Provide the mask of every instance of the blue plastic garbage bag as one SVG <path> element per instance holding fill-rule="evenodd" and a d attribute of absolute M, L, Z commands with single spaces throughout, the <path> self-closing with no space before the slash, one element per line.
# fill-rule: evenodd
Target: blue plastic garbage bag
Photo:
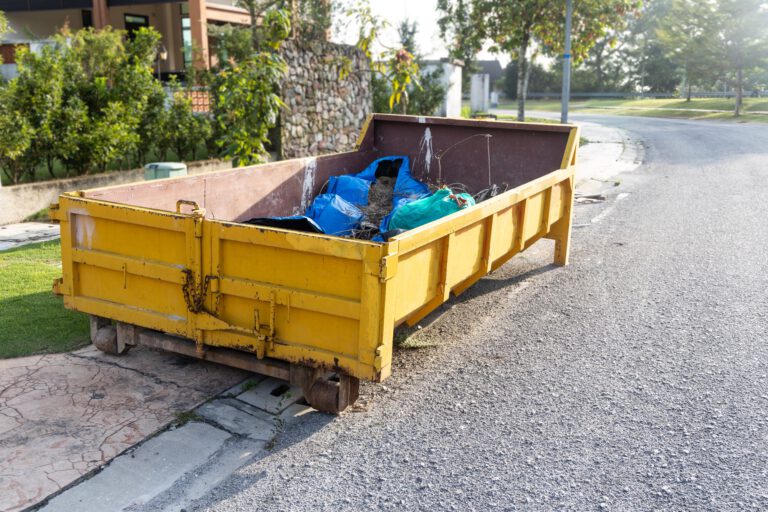
<path fill-rule="evenodd" d="M 364 206 L 368 204 L 368 195 L 371 184 L 371 181 L 355 176 L 345 175 L 330 177 L 328 184 L 327 193 L 332 194 L 337 194 L 347 201 L 358 206 Z"/>
<path fill-rule="evenodd" d="M 351 234 L 353 229 L 357 228 L 363 217 L 363 213 L 358 207 L 335 194 L 323 194 L 317 196 L 306 212 L 306 216 L 316 222 L 322 229 L 325 234 L 340 236 L 346 236 Z"/>

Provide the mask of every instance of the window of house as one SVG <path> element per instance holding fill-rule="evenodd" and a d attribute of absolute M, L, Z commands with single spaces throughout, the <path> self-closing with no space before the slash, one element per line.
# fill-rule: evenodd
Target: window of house
<path fill-rule="evenodd" d="M 149 27 L 149 21 L 148 16 L 132 14 L 125 14 L 124 17 L 125 29 L 128 33 L 128 37 L 132 39 L 136 31 L 143 27 Z"/>
<path fill-rule="evenodd" d="M 193 59 L 193 48 L 190 19 L 188 14 L 182 14 L 181 22 L 182 30 L 183 58 L 185 67 L 191 66 Z"/>
<path fill-rule="evenodd" d="M 81 11 L 82 19 L 82 24 L 83 28 L 93 27 L 93 21 L 92 10 L 89 10 L 85 9 Z"/>

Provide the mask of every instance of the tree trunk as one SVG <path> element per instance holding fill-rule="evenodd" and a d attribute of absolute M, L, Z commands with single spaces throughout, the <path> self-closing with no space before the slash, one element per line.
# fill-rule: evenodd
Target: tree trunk
<path fill-rule="evenodd" d="M 517 78 L 517 92 L 518 114 L 518 121 L 525 121 L 525 76 L 527 72 L 527 61 L 526 56 L 528 44 L 528 38 L 526 37 L 518 50 L 518 62 L 517 69 L 518 73 Z"/>
<path fill-rule="evenodd" d="M 56 177 L 54 173 L 53 166 L 54 162 L 53 158 L 49 157 L 46 157 L 46 161 L 47 169 L 50 175 L 54 180 Z"/>
<path fill-rule="evenodd" d="M 522 93 L 524 101 L 527 100 L 527 96 L 530 78 L 534 60 L 535 58 L 535 52 L 528 61 L 526 68 L 523 85 L 523 89 Z"/>
<path fill-rule="evenodd" d="M 741 111 L 743 94 L 743 68 L 740 64 L 737 70 L 736 96 L 735 101 L 735 108 L 734 115 L 738 117 L 741 115 Z"/>
<path fill-rule="evenodd" d="M 251 40 L 252 48 L 254 52 L 258 50 L 259 44 L 259 32 L 257 22 L 257 14 L 256 0 L 247 0 L 247 7 L 251 20 Z"/>
<path fill-rule="evenodd" d="M 691 101 L 692 89 L 690 80 L 687 80 L 687 93 L 686 102 L 690 102 Z"/>

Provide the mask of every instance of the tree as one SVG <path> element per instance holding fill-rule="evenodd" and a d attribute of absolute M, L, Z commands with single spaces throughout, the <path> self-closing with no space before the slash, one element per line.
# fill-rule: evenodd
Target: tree
<path fill-rule="evenodd" d="M 214 75 L 212 87 L 212 107 L 215 123 L 215 135 L 216 143 L 224 156 L 232 158 L 235 165 L 247 165 L 263 161 L 267 152 L 270 129 L 276 126 L 280 109 L 285 106 L 277 93 L 280 82 L 286 71 L 286 64 L 277 51 L 290 32 L 290 16 L 288 11 L 274 8 L 275 2 L 259 3 L 255 0 L 240 1 L 252 14 L 252 25 L 246 28 L 250 35 L 250 45 L 243 45 L 242 29 L 232 28 L 227 39 L 218 47 L 220 70 Z M 222 51 L 232 52 L 223 55 Z"/>
<path fill-rule="evenodd" d="M 9 27 L 8 26 L 7 19 L 3 11 L 0 11 L 0 34 L 4 34 L 4 33 L 8 32 Z"/>
<path fill-rule="evenodd" d="M 691 101 L 692 85 L 712 82 L 723 72 L 724 62 L 718 55 L 717 42 L 717 7 L 716 0 L 671 0 L 667 13 L 660 21 L 656 34 L 666 50 L 668 57 L 682 70 L 686 93 L 686 100 Z"/>
<path fill-rule="evenodd" d="M 458 59 L 463 63 L 462 86 L 463 91 L 468 92 L 471 74 L 477 70 L 476 55 L 482 49 L 484 38 L 482 31 L 477 29 L 482 26 L 482 19 L 473 18 L 481 12 L 472 8 L 472 0 L 437 0 L 437 10 L 443 15 L 437 20 L 441 38 L 446 42 L 450 59 Z"/>
<path fill-rule="evenodd" d="M 634 90 L 641 92 L 672 92 L 679 83 L 677 66 L 669 59 L 665 48 L 656 35 L 656 31 L 661 21 L 667 14 L 670 4 L 670 0 L 652 0 L 644 2 L 642 10 L 629 18 L 627 31 L 619 35 L 619 39 L 623 44 L 619 45 L 616 59 L 624 63 L 624 70 L 627 84 Z"/>
<path fill-rule="evenodd" d="M 347 18 L 355 21 L 358 29 L 358 41 L 356 46 L 363 51 L 369 62 L 372 73 L 378 73 L 387 80 L 390 90 L 388 105 L 391 112 L 397 104 L 403 114 L 407 113 L 409 100 L 409 89 L 412 83 L 419 88 L 419 66 L 413 54 L 404 47 L 393 48 L 382 45 L 383 49 L 374 54 L 374 49 L 381 31 L 388 26 L 387 22 L 374 15 L 367 0 L 358 0 L 345 11 Z M 340 77 L 344 78 L 349 72 L 349 59 L 341 63 Z"/>
<path fill-rule="evenodd" d="M 326 41 L 330 38 L 334 6 L 332 0 L 295 0 L 291 2 L 292 18 L 292 24 L 294 32 L 299 39 L 303 41 L 315 41 L 319 40 Z"/>
<path fill-rule="evenodd" d="M 562 53 L 564 41 L 565 1 L 537 0 L 520 0 L 512 2 L 505 0 L 472 0 L 468 18 L 476 32 L 471 40 L 490 41 L 493 45 L 490 50 L 508 53 L 516 59 L 519 72 L 517 76 L 518 120 L 524 120 L 527 85 L 526 77 L 530 77 L 529 64 L 529 52 L 538 50 L 553 56 Z M 625 25 L 627 14 L 641 5 L 640 0 L 581 0 L 574 5 L 573 24 L 572 57 L 575 63 L 582 61 L 598 40 L 607 34 L 609 26 L 618 31 Z M 458 1 L 445 0 L 439 6 L 447 17 L 456 10 L 444 7 L 458 7 Z"/>
<path fill-rule="evenodd" d="M 64 71 L 57 47 L 45 45 L 39 53 L 33 53 L 21 46 L 16 53 L 18 75 L 12 89 L 15 103 L 30 126 L 34 127 L 35 135 L 27 154 L 28 164 L 32 169 L 42 162 L 44 162 L 51 177 L 55 177 L 53 170 L 54 163 L 58 156 L 57 152 L 61 134 L 60 130 L 64 93 Z"/>
<path fill-rule="evenodd" d="M 34 130 L 16 101 L 13 83 L 6 87 L 0 88 L 0 141 L 0 167 L 11 183 L 16 184 L 21 181 L 24 175 L 34 171 L 33 166 L 30 170 L 29 160 L 25 159 L 34 138 Z"/>
<path fill-rule="evenodd" d="M 738 117 L 741 113 L 744 84 L 744 74 L 745 70 L 763 65 L 768 61 L 768 32 L 766 28 L 768 24 L 768 9 L 762 0 L 719 0 L 717 11 L 719 46 L 725 67 L 735 75 L 736 95 L 734 113 Z"/>
<path fill-rule="evenodd" d="M 445 99 L 446 89 L 442 81 L 444 72 L 441 66 L 428 71 L 424 69 L 424 61 L 417 45 L 416 38 L 418 31 L 418 23 L 404 19 L 398 27 L 398 33 L 400 37 L 400 43 L 403 48 L 412 54 L 418 67 L 418 85 L 412 83 L 408 88 L 408 109 L 410 113 L 422 115 L 433 115 Z"/>

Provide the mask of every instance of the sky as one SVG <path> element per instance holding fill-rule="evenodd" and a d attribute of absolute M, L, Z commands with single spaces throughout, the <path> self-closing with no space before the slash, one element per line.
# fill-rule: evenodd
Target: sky
<path fill-rule="evenodd" d="M 437 22 L 439 16 L 436 8 L 437 0 L 370 0 L 370 5 L 374 14 L 386 20 L 390 26 L 380 37 L 381 43 L 390 46 L 396 46 L 399 39 L 397 33 L 397 27 L 405 19 L 418 22 L 417 44 L 422 55 L 426 58 L 433 59 L 447 57 L 447 51 L 443 42 L 440 38 Z M 350 24 L 333 38 L 341 42 L 354 45 L 357 41 L 357 29 Z M 498 58 L 504 66 L 508 61 L 506 57 L 493 55 L 487 52 L 480 52 L 478 59 L 493 59 Z"/>

